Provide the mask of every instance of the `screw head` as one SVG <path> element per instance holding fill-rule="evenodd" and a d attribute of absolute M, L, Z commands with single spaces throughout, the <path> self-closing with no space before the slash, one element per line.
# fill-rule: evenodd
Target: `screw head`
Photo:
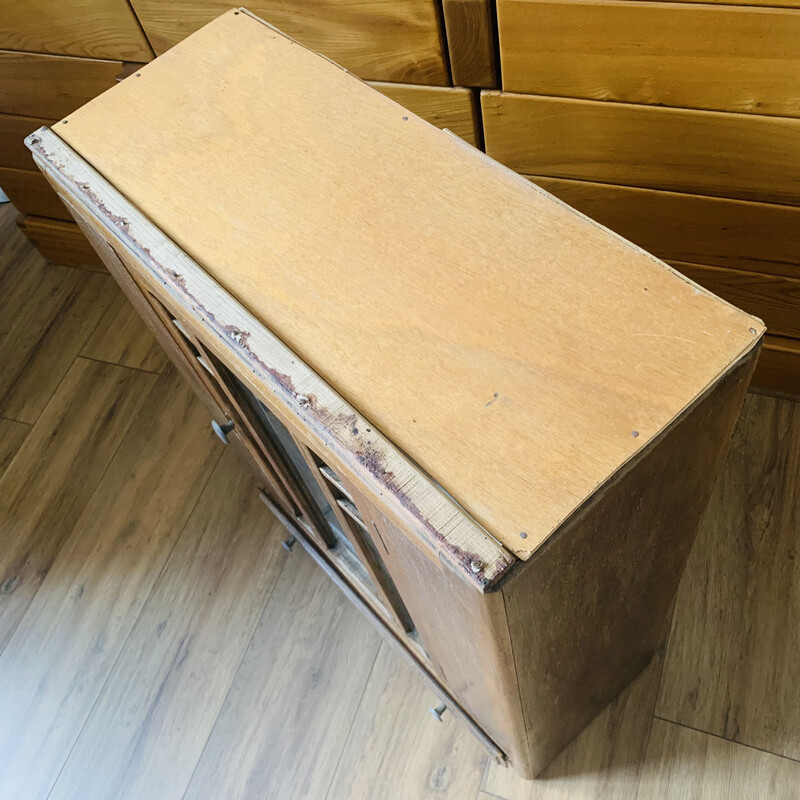
<path fill-rule="evenodd" d="M 484 565 L 482 561 L 476 559 L 470 562 L 470 570 L 474 573 L 478 573 L 482 570 Z"/>

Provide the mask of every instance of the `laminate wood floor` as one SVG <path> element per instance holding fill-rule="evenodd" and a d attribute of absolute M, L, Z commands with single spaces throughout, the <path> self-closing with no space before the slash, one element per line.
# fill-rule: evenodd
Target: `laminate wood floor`
<path fill-rule="evenodd" d="M 800 402 L 750 393 L 680 589 L 668 644 L 647 670 L 562 753 L 539 780 L 529 783 L 487 760 L 476 741 L 449 714 L 438 724 L 426 710 L 436 700 L 300 550 L 288 555 L 279 545 L 284 531 L 259 502 L 250 473 L 212 436 L 204 409 L 170 366 L 108 275 L 45 263 L 13 226 L 14 210 L 0 205 L 0 800 L 434 800 L 492 800 L 800 797 Z"/>

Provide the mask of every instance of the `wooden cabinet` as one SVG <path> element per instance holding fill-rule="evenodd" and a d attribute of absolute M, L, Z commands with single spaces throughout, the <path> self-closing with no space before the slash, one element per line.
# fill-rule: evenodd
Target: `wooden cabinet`
<path fill-rule="evenodd" d="M 495 756 L 532 778 L 646 665 L 666 634 L 673 595 L 759 351 L 765 326 L 449 135 L 424 123 L 333 64 L 313 54 L 242 11 L 230 11 L 94 102 L 27 140 L 36 161 L 146 322 L 208 406 L 217 435 L 239 448 L 258 476 L 264 502 L 308 553 L 414 665 Z"/>

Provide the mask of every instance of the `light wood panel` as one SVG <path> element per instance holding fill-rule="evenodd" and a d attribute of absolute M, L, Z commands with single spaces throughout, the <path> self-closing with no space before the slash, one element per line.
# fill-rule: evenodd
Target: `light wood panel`
<path fill-rule="evenodd" d="M 529 177 L 532 181 L 583 213 L 659 257 L 668 260 L 747 270 L 800 278 L 800 207 L 760 203 L 555 178 Z"/>
<path fill-rule="evenodd" d="M 447 38 L 452 80 L 455 85 L 484 88 L 496 88 L 499 84 L 499 78 L 495 52 L 496 25 L 495 20 L 495 4 L 489 0 L 443 0 L 442 4 Z"/>
<path fill-rule="evenodd" d="M 97 701 L 48 798 L 55 800 L 85 796 L 85 774 L 93 771 L 92 797 L 181 799 L 266 602 L 272 592 L 287 552 L 281 546 L 281 525 L 271 517 L 258 498 L 256 482 L 233 449 L 224 454 L 170 556 Z"/>
<path fill-rule="evenodd" d="M 450 83 L 445 59 L 435 0 L 370 0 L 358 3 L 351 0 L 298 0 L 288 3 L 283 0 L 254 0 L 246 6 L 250 12 L 262 18 L 302 44 L 324 55 L 364 79 L 440 85 Z M 132 4 L 157 54 L 161 54 L 198 29 L 230 9 L 230 4 L 216 0 L 178 0 L 165 4 L 159 0 L 132 0 Z"/>
<path fill-rule="evenodd" d="M 165 577 L 158 578 L 218 459 L 222 448 L 210 432 L 208 413 L 173 369 L 159 379 L 139 410 L 101 480 L 73 526 L 36 595 L 0 659 L 0 700 L 8 723 L 0 731 L 0 789 L 4 796 L 46 798 L 55 782 L 158 580 L 163 590 Z M 203 533 L 196 524 L 189 535 L 196 534 L 198 551 L 190 559 L 185 540 L 180 551 L 186 559 L 184 606 L 178 597 L 161 594 L 159 603 L 151 602 L 149 614 L 162 614 L 164 639 L 172 640 L 173 627 L 201 585 L 197 572 L 203 552 L 199 542 Z M 212 487 L 204 506 L 209 519 L 219 523 L 219 534 L 227 536 L 233 552 L 240 533 L 233 524 L 242 518 L 234 501 L 243 501 L 243 490 L 227 485 L 242 472 L 229 463 L 228 477 L 216 474 L 228 491 L 225 504 Z M 63 464 L 66 497 L 84 493 L 74 468 Z M 139 375 L 137 385 L 126 387 L 128 397 L 139 393 L 151 377 L 116 367 L 117 373 Z M 143 669 L 130 645 L 123 663 Z M 65 419 L 64 437 L 77 432 L 72 421 Z M 35 496 L 21 500 L 29 510 L 36 506 Z M 223 606 L 226 595 L 211 592 L 211 596 Z M 114 731 L 105 731 L 101 743 L 108 744 Z M 235 602 L 236 592 L 228 592 L 228 602 Z M 143 686 L 134 679 L 130 689 Z M 112 369 L 95 364 L 93 370 Z M 171 562 L 175 579 L 175 553 Z M 228 585 L 221 579 L 220 591 Z"/>
<path fill-rule="evenodd" d="M 57 303 L 51 305 L 45 294 L 52 272 L 65 273 L 68 269 L 46 265 L 41 272 L 43 281 L 25 300 L 27 313 L 14 327 L 0 343 L 0 357 L 5 363 L 1 369 L 0 388 L 5 390 L 0 397 L 0 415 L 29 423 L 35 422 L 105 311 L 110 307 L 115 295 L 115 288 L 109 276 L 84 272 L 59 276 L 53 293 Z"/>
<path fill-rule="evenodd" d="M 54 120 L 49 120 L 31 117 L 0 114 L 0 167 L 12 167 L 18 169 L 34 170 L 35 166 L 30 153 L 24 143 L 25 137 L 42 126 L 53 124 Z"/>
<path fill-rule="evenodd" d="M 298 551 L 286 563 L 194 773 L 183 800 L 206 800 L 210 797 L 246 797 L 253 791 L 264 797 L 323 797 L 337 766 L 366 681 L 378 654 L 379 636 L 306 554 Z"/>
<path fill-rule="evenodd" d="M 681 584 L 668 648 L 657 711 L 659 716 L 740 742 L 794 758 L 800 757 L 800 695 L 797 691 L 795 666 L 800 658 L 800 636 L 795 616 L 800 600 L 800 579 L 797 568 L 797 533 L 800 528 L 800 405 L 773 398 L 749 396 Z"/>
<path fill-rule="evenodd" d="M 525 780 L 512 770 L 496 764 L 489 764 L 482 785 L 488 798 L 495 797 L 507 800 L 631 800 L 636 796 L 640 771 L 645 767 L 644 759 L 661 668 L 660 653 L 640 676 L 612 703 L 603 710 L 573 742 L 566 747 L 536 781 Z"/>
<path fill-rule="evenodd" d="M 800 339 L 800 280 L 772 275 L 676 262 L 671 262 L 674 267 L 687 276 L 732 303 L 763 319 L 771 333 Z"/>
<path fill-rule="evenodd" d="M 428 711 L 439 704 L 438 698 L 427 689 L 409 667 L 383 642 L 361 699 L 326 797 L 338 800 L 362 800 L 412 798 L 416 800 L 463 800 L 475 797 L 485 768 L 486 753 L 461 723 L 446 711 L 440 723 Z"/>
<path fill-rule="evenodd" d="M 472 145 L 476 145 L 478 140 L 477 121 L 475 115 L 475 106 L 476 98 L 471 90 L 461 87 L 444 88 L 440 87 L 430 87 L 380 82 L 370 82 L 371 86 L 393 100 L 437 127 L 448 129 Z"/>
<path fill-rule="evenodd" d="M 704 111 L 483 91 L 482 102 L 486 153 L 522 174 L 583 180 L 777 203 L 800 205 L 800 162 L 795 144 L 800 133 L 800 119 Z"/>
<path fill-rule="evenodd" d="M 775 755 L 739 746 L 711 736 L 657 719 L 653 723 L 636 800 L 649 800 L 656 797 L 665 800 L 683 800 L 687 798 L 707 798 L 717 800 L 746 800 L 757 797 L 768 797 L 775 800 L 793 800 L 797 795 L 797 787 L 800 782 L 800 764 Z"/>
<path fill-rule="evenodd" d="M 22 215 L 18 221 L 18 227 L 46 260 L 63 265 L 76 266 L 103 273 L 108 272 L 83 234 L 75 223 L 31 215 Z"/>
<path fill-rule="evenodd" d="M 509 91 L 647 104 L 800 117 L 800 10 L 617 0 L 572 0 L 563 3 L 550 0 L 498 0 L 497 8 L 504 90 Z"/>
<path fill-rule="evenodd" d="M 117 75 L 123 70 L 123 64 L 119 61 L 77 58 L 0 50 L 0 113 L 22 115 L 50 119 L 58 119 L 70 113 L 115 84 Z M 21 10 L 26 7 L 22 4 L 18 4 Z"/>
<path fill-rule="evenodd" d="M 0 0 L 0 18 L 4 19 L 0 33 L 0 46 L 4 49 L 132 61 L 149 61 L 152 57 L 152 52 L 137 20 L 126 0 L 26 0 L 22 3 L 11 0 Z"/>
<path fill-rule="evenodd" d="M 16 421 L 5 419 L 0 419 L 0 477 L 16 454 L 30 430 L 30 426 Z"/>
<path fill-rule="evenodd" d="M 787 394 L 800 397 L 800 341 L 783 337 L 768 336 L 765 341 L 753 379 L 753 386 L 769 391 Z"/>
<path fill-rule="evenodd" d="M 82 355 L 102 361 L 106 361 L 153 372 L 161 372 L 168 362 L 167 356 L 129 301 L 121 291 L 117 290 L 111 303 L 81 351 Z"/>
<path fill-rule="evenodd" d="M 79 359 L 70 369 L 0 481 L 0 497 L 4 498 L 0 511 L 4 542 L 0 557 L 0 648 L 6 644 L 54 561 L 61 546 L 85 507 L 130 424 L 132 417 L 145 400 L 155 378 L 150 374 Z"/>
<path fill-rule="evenodd" d="M 231 13 L 215 21 L 170 54 L 74 115 L 57 130 L 173 241 L 184 244 L 205 270 L 449 492 L 509 549 L 525 558 L 607 477 L 637 452 L 760 336 L 761 324 L 720 303 L 637 250 L 488 161 L 481 153 L 409 116 L 358 81 L 243 14 Z M 221 69 L 239 70 L 241 91 L 215 80 Z M 221 220 L 230 215 L 237 219 L 235 236 L 219 235 Z M 481 460 L 463 459 L 464 450 L 486 454 Z M 258 134 L 241 139 L 242 124 Z M 485 211 L 502 207 L 503 220 Z M 220 138 L 240 145 L 218 148 Z M 113 130 L 99 124 L 114 117 Z"/>
<path fill-rule="evenodd" d="M 0 167 L 0 186 L 19 212 L 23 213 L 65 220 L 71 220 L 69 213 L 40 173 L 34 170 L 23 170 L 4 167 Z"/>

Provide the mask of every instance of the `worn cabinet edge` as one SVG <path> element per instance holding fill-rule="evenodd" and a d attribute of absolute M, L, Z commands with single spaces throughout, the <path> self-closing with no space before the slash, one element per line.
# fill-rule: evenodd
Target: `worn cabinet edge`
<path fill-rule="evenodd" d="M 229 353 L 235 353 L 242 378 L 267 396 L 272 396 L 278 408 L 302 427 L 306 427 L 372 490 L 374 497 L 394 517 L 413 530 L 454 567 L 461 577 L 481 592 L 489 591 L 518 561 L 402 453 L 255 318 L 203 272 L 201 268 L 167 238 L 101 176 L 53 132 L 44 127 L 25 139 L 37 163 L 53 180 L 91 207 L 105 230 L 136 253 L 176 304 L 201 321 L 211 338 Z"/>

